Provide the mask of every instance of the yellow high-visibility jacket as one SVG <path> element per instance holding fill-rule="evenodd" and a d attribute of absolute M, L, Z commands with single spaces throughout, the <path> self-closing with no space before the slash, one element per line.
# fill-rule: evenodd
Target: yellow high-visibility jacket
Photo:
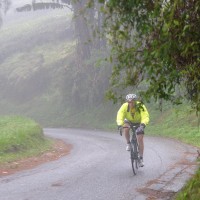
<path fill-rule="evenodd" d="M 146 125 L 149 123 L 149 114 L 147 109 L 143 103 L 137 101 L 136 104 L 135 108 L 131 109 L 130 109 L 128 104 L 127 102 L 123 104 L 120 108 L 117 113 L 117 120 L 116 118 L 117 125 L 122 125 L 124 124 L 124 120 L 126 119 L 131 122 L 136 123 L 142 123 Z"/>

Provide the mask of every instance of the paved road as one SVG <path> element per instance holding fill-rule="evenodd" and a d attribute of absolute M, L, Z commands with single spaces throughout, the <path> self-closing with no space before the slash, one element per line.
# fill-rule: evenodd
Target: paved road
<path fill-rule="evenodd" d="M 153 137 L 145 137 L 145 167 L 140 169 L 136 176 L 133 175 L 130 162 L 129 153 L 125 151 L 125 140 L 117 134 L 109 133 L 98 131 L 86 131 L 75 129 L 44 129 L 45 134 L 52 137 L 59 138 L 73 145 L 70 155 L 63 157 L 59 160 L 46 163 L 34 169 L 21 172 L 5 177 L 0 177 L 0 200 L 112 200 L 146 200 L 151 198 L 158 199 L 169 199 L 182 187 L 184 183 L 196 169 L 196 149 L 172 140 Z"/>

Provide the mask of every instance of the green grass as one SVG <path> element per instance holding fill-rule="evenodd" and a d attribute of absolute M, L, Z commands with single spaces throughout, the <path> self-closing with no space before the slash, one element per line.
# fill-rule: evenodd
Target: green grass
<path fill-rule="evenodd" d="M 200 198 L 200 171 L 199 169 L 192 179 L 188 181 L 186 185 L 182 190 L 181 192 L 176 195 L 175 200 L 199 200 Z"/>
<path fill-rule="evenodd" d="M 15 84 L 21 81 L 28 79 L 33 76 L 33 74 L 38 72 L 42 68 L 46 68 L 49 70 L 50 67 L 54 69 L 56 65 L 58 69 L 64 66 L 59 66 L 57 63 L 61 62 L 63 59 L 67 64 L 67 56 L 74 52 L 73 50 L 74 48 L 74 44 L 73 40 L 72 42 L 63 41 L 63 43 L 54 41 L 53 43 L 50 43 L 46 45 L 39 45 L 34 48 L 33 48 L 28 52 L 24 52 L 16 53 L 4 60 L 4 61 L 0 66 L 0 74 L 6 77 L 11 81 L 15 83 Z M 65 49 L 65 51 L 62 50 Z"/>
<path fill-rule="evenodd" d="M 117 132 L 116 126 L 117 127 L 116 123 L 116 119 L 117 107 L 113 105 L 109 102 L 109 103 L 104 102 L 104 103 L 97 105 L 99 106 L 86 107 L 80 111 L 75 108 L 73 109 L 75 110 L 70 110 L 68 111 L 68 115 L 66 114 L 63 125 L 65 125 L 65 127 L 82 128 L 89 129 L 97 129 L 111 131 L 111 130 Z"/>
<path fill-rule="evenodd" d="M 200 132 L 198 122 L 198 117 L 195 112 L 191 110 L 190 106 L 185 104 L 177 107 L 172 107 L 168 105 L 164 106 L 164 109 L 162 113 L 157 111 L 154 106 L 150 105 L 150 110 L 151 122 L 147 128 L 146 134 L 149 135 L 160 136 L 164 137 L 173 138 L 183 142 L 200 148 Z M 187 182 L 185 186 L 174 198 L 174 200 L 200 200 L 200 167 L 194 176 Z"/>
<path fill-rule="evenodd" d="M 151 117 L 151 121 L 147 129 L 149 135 L 161 136 L 173 138 L 192 145 L 195 146 L 200 147 L 200 133 L 198 123 L 198 116 L 196 116 L 195 112 L 192 111 L 189 106 L 183 105 L 172 108 L 168 107 L 170 108 L 165 109 L 162 113 L 157 111 L 157 112 L 153 111 Z M 151 110 L 150 113 L 151 115 Z"/>
<path fill-rule="evenodd" d="M 15 161 L 20 159 L 26 157 L 34 156 L 39 154 L 42 152 L 46 151 L 51 148 L 52 142 L 52 141 L 48 139 L 44 136 L 42 128 L 34 121 L 30 119 L 19 116 L 3 116 L 1 117 L 0 118 L 0 164 L 4 163 L 9 162 Z"/>

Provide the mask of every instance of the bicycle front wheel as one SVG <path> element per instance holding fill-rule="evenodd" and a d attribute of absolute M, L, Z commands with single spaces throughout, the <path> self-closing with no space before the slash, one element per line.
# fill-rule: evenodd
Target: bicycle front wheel
<path fill-rule="evenodd" d="M 130 154 L 131 160 L 132 170 L 134 175 L 138 174 L 137 173 L 138 167 L 139 169 L 138 156 L 138 152 L 134 150 L 136 149 L 135 145 L 137 144 L 133 143 L 135 144 L 131 144 L 131 151 L 130 152 L 131 156 Z"/>
<path fill-rule="evenodd" d="M 133 174 L 136 175 L 137 174 L 138 166 L 139 166 L 138 163 L 138 159 L 135 159 L 135 156 L 133 150 L 131 150 L 131 162 Z"/>

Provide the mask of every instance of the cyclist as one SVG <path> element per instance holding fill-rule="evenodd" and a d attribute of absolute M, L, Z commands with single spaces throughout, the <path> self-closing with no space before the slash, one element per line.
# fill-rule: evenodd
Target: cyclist
<path fill-rule="evenodd" d="M 149 122 L 149 115 L 148 111 L 146 107 L 142 102 L 138 101 L 138 98 L 136 94 L 128 94 L 126 97 L 126 101 L 120 108 L 117 113 L 117 120 L 116 120 L 118 127 L 118 129 L 121 129 L 124 125 L 124 133 L 127 144 L 126 150 L 129 151 L 130 151 L 130 133 L 129 135 L 130 128 L 128 128 L 129 124 L 129 122 L 131 122 L 138 126 L 136 129 L 136 133 L 137 135 L 139 148 L 140 162 L 140 166 L 143 167 L 144 165 L 143 159 L 144 145 L 143 139 L 144 135 L 144 129 Z"/>

